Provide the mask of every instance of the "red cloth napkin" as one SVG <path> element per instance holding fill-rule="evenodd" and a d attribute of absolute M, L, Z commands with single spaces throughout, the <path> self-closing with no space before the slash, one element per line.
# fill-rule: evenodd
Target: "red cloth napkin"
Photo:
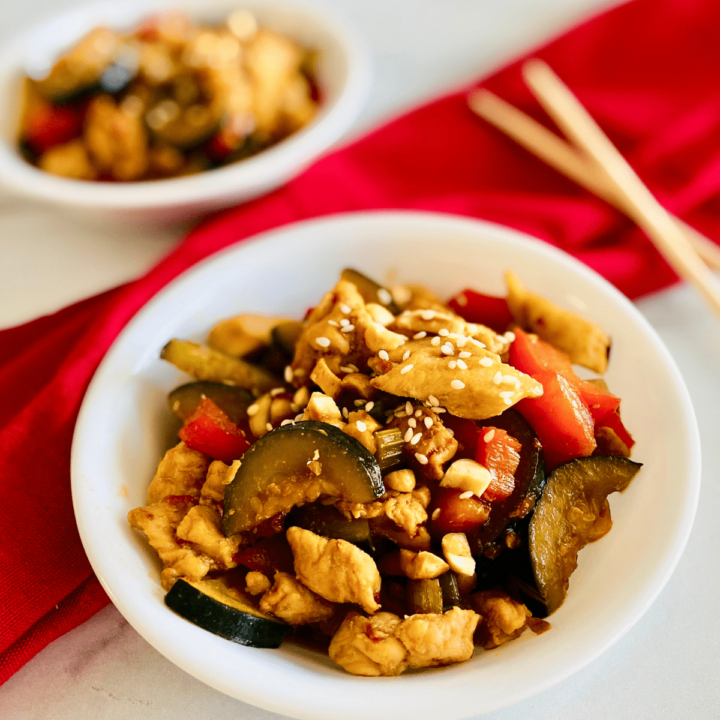
<path fill-rule="evenodd" d="M 290 184 L 268 196 L 220 215 L 196 229 L 175 251 L 141 279 L 15 329 L 0 332 L 0 624 L 0 683 L 54 639 L 84 621 L 109 602 L 90 569 L 79 540 L 70 499 L 69 456 L 74 423 L 88 382 L 107 349 L 128 320 L 152 296 L 179 273 L 214 252 L 251 234 L 294 221 L 335 212 L 383 208 L 427 209 L 483 218 L 511 225 L 561 247 L 592 266 L 632 298 L 659 289 L 676 279 L 639 231 L 606 204 L 585 193 L 473 116 L 461 93 L 438 100 L 391 123 L 358 142 L 323 159 Z M 547 60 L 580 98 L 666 206 L 710 236 L 720 238 L 720 97 L 716 91 L 720 84 L 720 4 L 714 0 L 637 0 L 584 24 L 534 54 Z M 520 79 L 518 63 L 483 82 L 489 88 L 537 117 L 542 117 Z"/>

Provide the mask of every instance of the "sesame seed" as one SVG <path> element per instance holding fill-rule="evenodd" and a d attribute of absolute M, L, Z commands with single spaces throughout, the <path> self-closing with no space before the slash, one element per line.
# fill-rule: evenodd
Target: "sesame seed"
<path fill-rule="evenodd" d="M 291 367 L 290 366 L 286 366 L 284 370 L 284 380 L 288 383 L 292 382 L 293 376 L 293 372 Z"/>
<path fill-rule="evenodd" d="M 247 409 L 247 415 L 250 417 L 254 416 L 259 410 L 259 405 L 255 403 L 256 404 L 251 404 Z"/>
<path fill-rule="evenodd" d="M 421 331 L 416 333 L 413 337 L 413 339 L 417 340 L 425 338 L 428 334 L 424 331 Z"/>
<path fill-rule="evenodd" d="M 402 410 L 395 412 L 395 417 L 401 419 L 406 417 L 408 415 Z"/>
<path fill-rule="evenodd" d="M 293 373 L 295 377 L 301 377 L 305 375 L 307 371 L 303 368 L 299 367 L 295 369 Z"/>
<path fill-rule="evenodd" d="M 457 365 L 457 363 L 455 360 L 451 360 L 448 364 L 449 369 L 455 369 Z"/>
<path fill-rule="evenodd" d="M 433 419 L 428 416 L 424 418 L 424 423 L 426 428 L 429 429 L 433 426 Z"/>
<path fill-rule="evenodd" d="M 495 429 L 493 428 L 487 431 L 483 437 L 484 442 L 489 442 L 494 438 L 495 434 Z"/>
<path fill-rule="evenodd" d="M 438 398 L 433 395 L 428 395 L 428 400 L 432 406 L 436 407 L 440 404 Z"/>
<path fill-rule="evenodd" d="M 454 339 L 459 339 L 460 337 L 461 336 L 457 333 L 453 332 L 449 332 L 448 335 L 449 338 Z"/>
<path fill-rule="evenodd" d="M 512 404 L 512 400 L 510 397 L 506 397 L 505 399 L 504 397 L 504 402 L 507 406 L 511 406 Z"/>
<path fill-rule="evenodd" d="M 431 344 L 432 346 L 436 346 L 440 345 L 441 341 L 441 338 L 437 336 L 436 336 L 431 339 Z"/>
<path fill-rule="evenodd" d="M 342 410 L 342 414 L 344 418 L 348 419 L 349 415 L 349 411 L 348 411 L 347 407 L 343 407 Z"/>
<path fill-rule="evenodd" d="M 365 400 L 361 398 L 359 399 L 355 399 L 354 402 L 355 406 L 358 407 L 364 405 L 365 401 Z"/>
<path fill-rule="evenodd" d="M 420 408 L 419 408 L 415 411 L 414 415 L 417 419 L 418 418 L 423 415 L 423 410 Z"/>
<path fill-rule="evenodd" d="M 366 412 L 370 412 L 373 408 L 374 406 L 374 402 L 372 401 L 370 401 L 366 403 L 365 408 L 364 408 Z"/>
<path fill-rule="evenodd" d="M 467 338 L 462 336 L 457 338 L 456 342 L 457 348 L 461 348 L 465 346 L 467 342 Z"/>
<path fill-rule="evenodd" d="M 493 363 L 492 359 L 488 357 L 484 357 L 480 359 L 480 365 L 481 365 L 485 367 L 490 367 L 494 364 Z"/>
<path fill-rule="evenodd" d="M 378 356 L 383 360 L 389 360 L 389 356 L 386 350 L 381 350 L 378 352 Z"/>
<path fill-rule="evenodd" d="M 410 442 L 411 445 L 417 445 L 420 440 L 422 437 L 422 433 L 418 431 L 412 438 Z"/>
<path fill-rule="evenodd" d="M 348 319 L 344 318 L 340 320 L 340 326 L 344 327 L 350 324 L 350 322 Z"/>
<path fill-rule="evenodd" d="M 342 313 L 347 314 L 351 313 L 351 309 L 346 303 L 345 305 L 344 303 L 339 306 Z"/>
<path fill-rule="evenodd" d="M 410 356 L 410 350 L 406 350 L 402 357 L 402 361 L 403 361 L 407 360 Z"/>
<path fill-rule="evenodd" d="M 504 391 L 499 393 L 499 396 L 505 399 L 507 398 L 511 398 L 512 397 L 514 393 L 511 391 Z"/>
<path fill-rule="evenodd" d="M 443 328 L 439 330 L 438 334 L 442 337 L 446 337 L 449 335 L 449 331 L 445 328 Z"/>
<path fill-rule="evenodd" d="M 437 407 L 433 409 L 436 413 L 441 414 L 447 412 L 447 411 L 445 408 L 441 407 Z"/>
<path fill-rule="evenodd" d="M 454 389 L 459 390 L 464 388 L 465 386 L 464 382 L 458 379 L 453 379 L 451 383 L 451 387 Z"/>
<path fill-rule="evenodd" d="M 299 421 L 303 419 L 304 414 L 303 413 L 299 413 L 294 419 L 295 421 Z"/>
<path fill-rule="evenodd" d="M 411 415 L 413 414 L 413 406 L 411 402 L 407 401 L 404 407 L 406 415 L 410 416 Z"/>
<path fill-rule="evenodd" d="M 464 492 L 459 495 L 459 499 L 468 499 L 472 497 L 474 493 L 469 490 Z"/>
<path fill-rule="evenodd" d="M 430 519 L 435 520 L 439 517 L 441 510 L 441 508 L 436 508 L 433 512 Z"/>
<path fill-rule="evenodd" d="M 282 427 L 293 422 L 291 419 L 284 419 L 280 424 L 281 428 Z"/>
<path fill-rule="evenodd" d="M 333 320 L 327 320 L 328 324 L 334 327 L 339 327 L 339 323 Z"/>
<path fill-rule="evenodd" d="M 340 367 L 340 370 L 345 373 L 350 374 L 355 372 L 354 368 L 353 367 L 348 365 L 349 366 L 344 366 Z"/>
<path fill-rule="evenodd" d="M 459 353 L 459 357 L 462 358 L 466 358 L 471 357 L 472 353 L 471 353 L 467 351 L 463 351 Z"/>
<path fill-rule="evenodd" d="M 344 333 L 348 333 L 354 331 L 355 327 L 355 326 L 351 324 L 345 326 L 341 328 L 341 332 Z"/>
<path fill-rule="evenodd" d="M 325 348 L 329 347 L 331 343 L 329 339 L 326 337 L 321 336 L 321 337 L 316 338 L 316 344 L 320 347 Z"/>
<path fill-rule="evenodd" d="M 273 430 L 273 425 L 269 422 L 267 422 L 265 428 L 266 426 L 266 430 L 269 432 Z"/>
<path fill-rule="evenodd" d="M 428 309 L 429 310 L 425 310 L 420 313 L 421 318 L 426 321 L 430 321 L 436 317 L 436 313 L 434 310 Z"/>
<path fill-rule="evenodd" d="M 417 426 L 417 422 L 415 418 L 413 417 L 408 420 L 408 424 L 410 428 L 416 428 Z"/>
<path fill-rule="evenodd" d="M 405 434 L 403 438 L 404 442 L 408 443 L 411 441 L 414 434 L 413 432 L 413 428 L 409 427 Z"/>
<path fill-rule="evenodd" d="M 454 353 L 454 348 L 449 342 L 444 344 L 441 348 L 441 352 L 446 355 L 453 355 Z"/>
<path fill-rule="evenodd" d="M 466 370 L 467 368 L 467 364 L 461 359 L 457 361 L 457 366 L 461 369 Z"/>
<path fill-rule="evenodd" d="M 486 348 L 486 345 L 480 341 L 476 340 L 476 339 L 471 337 L 470 339 L 469 337 L 470 342 L 481 348 Z"/>
<path fill-rule="evenodd" d="M 415 458 L 419 464 L 424 465 L 428 464 L 428 459 L 426 455 L 419 453 L 415 453 Z"/>
<path fill-rule="evenodd" d="M 392 302 L 392 297 L 389 291 L 385 288 L 381 288 L 377 290 L 377 295 L 380 300 L 382 304 L 387 305 Z"/>
<path fill-rule="evenodd" d="M 501 384 L 502 380 L 502 373 L 501 371 L 497 371 L 493 378 L 493 383 L 497 385 Z"/>
<path fill-rule="evenodd" d="M 513 342 L 516 338 L 515 334 L 511 331 L 507 331 L 504 336 L 509 342 Z"/>
<path fill-rule="evenodd" d="M 445 430 L 450 437 L 454 437 L 455 435 L 455 431 L 449 428 L 446 428 Z"/>
<path fill-rule="evenodd" d="M 360 432 L 365 432 L 367 429 L 367 425 L 362 421 L 358 420 L 356 423 L 356 426 Z"/>

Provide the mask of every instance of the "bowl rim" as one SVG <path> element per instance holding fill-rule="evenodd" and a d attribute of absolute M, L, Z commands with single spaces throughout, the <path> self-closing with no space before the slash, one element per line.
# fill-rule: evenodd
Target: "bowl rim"
<path fill-rule="evenodd" d="M 116 596 L 111 585 L 107 584 L 83 519 L 83 513 L 88 511 L 88 499 L 82 488 L 88 450 L 83 448 L 84 436 L 92 434 L 92 406 L 102 398 L 101 386 L 112 378 L 113 367 L 125 346 L 132 346 L 134 336 L 170 298 L 182 295 L 200 275 L 210 273 L 230 256 L 261 246 L 267 252 L 276 251 L 298 231 L 321 230 L 335 237 L 351 224 L 364 227 L 370 232 L 379 228 L 434 227 L 439 232 L 487 233 L 495 241 L 500 240 L 563 264 L 589 283 L 599 283 L 615 302 L 620 302 L 633 321 L 647 337 L 673 381 L 672 391 L 680 413 L 688 481 L 686 496 L 679 501 L 671 548 L 618 623 L 588 650 L 569 654 L 573 660 L 554 660 L 557 671 L 518 689 L 510 699 L 481 707 L 465 704 L 454 712 L 448 708 L 447 719 L 487 713 L 528 698 L 553 686 L 585 667 L 621 638 L 642 616 L 659 595 L 672 574 L 686 545 L 697 509 L 700 487 L 700 439 L 691 400 L 676 364 L 650 324 L 625 296 L 589 268 L 551 245 L 513 229 L 485 221 L 432 212 L 404 211 L 371 211 L 341 214 L 303 221 L 265 232 L 222 250 L 184 272 L 157 294 L 130 322 L 118 337 L 93 377 L 79 414 L 73 440 L 71 464 L 73 502 L 81 538 L 93 568 L 119 610 L 148 642 L 181 668 L 220 691 L 265 709 L 295 717 L 328 720 L 337 717 L 337 708 L 330 710 L 315 697 L 316 693 L 308 693 L 307 700 L 311 707 L 297 707 L 284 700 L 282 692 L 264 694 L 261 681 L 239 689 L 199 665 L 191 656 L 177 656 L 177 650 L 168 646 L 168 640 L 148 622 L 140 626 L 129 617 L 124 599 Z M 464 675 L 452 675 L 452 668 L 436 669 L 432 678 L 425 674 L 403 676 L 403 689 L 397 698 L 391 694 L 392 680 L 346 677 L 334 679 L 332 696 L 339 700 L 359 682 L 369 685 L 368 692 L 394 700 L 394 706 L 376 714 L 378 718 L 394 717 L 391 713 L 418 703 L 414 695 L 423 695 L 423 688 L 442 682 L 451 693 L 470 692 Z M 366 718 L 362 710 L 343 708 L 343 716 L 351 720 Z M 192 626 L 186 629 L 191 640 L 204 631 Z M 138 360 L 136 347 L 136 367 L 147 359 Z M 312 676 L 302 668 L 306 680 Z"/>
<path fill-rule="evenodd" d="M 186 204 L 211 202 L 215 205 L 239 196 L 248 200 L 289 180 L 337 143 L 350 127 L 362 108 L 370 91 L 372 78 L 370 55 L 365 43 L 354 29 L 331 11 L 306 4 L 301 0 L 178 0 L 96 0 L 45 19 L 29 28 L 0 48 L 0 86 L 12 83 L 12 78 L 23 72 L 25 49 L 32 39 L 45 28 L 62 23 L 80 23 L 87 12 L 95 18 L 112 17 L 114 12 L 127 16 L 134 22 L 158 10 L 178 7 L 192 16 L 201 18 L 221 9 L 246 8 L 259 12 L 264 8 L 292 13 L 332 39 L 344 56 L 347 72 L 342 86 L 333 100 L 321 106 L 319 114 L 310 123 L 279 143 L 250 158 L 186 177 L 118 183 L 77 180 L 55 176 L 43 171 L 24 160 L 7 137 L 0 137 L 0 183 L 23 195 L 80 209 L 139 210 L 158 209 Z"/>

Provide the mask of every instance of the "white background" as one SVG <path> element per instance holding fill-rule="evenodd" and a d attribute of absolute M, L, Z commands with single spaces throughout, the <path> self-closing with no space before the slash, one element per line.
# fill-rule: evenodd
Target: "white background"
<path fill-rule="evenodd" d="M 716 432 L 720 405 L 720 382 L 716 370 L 720 356 L 720 325 L 690 289 L 678 287 L 642 301 L 638 305 L 669 346 L 687 382 L 698 416 L 703 448 L 703 485 L 698 516 L 686 551 L 670 583 L 641 622 L 607 653 L 570 679 L 539 696 L 487 717 L 497 720 L 568 720 L 720 718 L 720 629 L 716 609 L 720 585 L 720 528 L 718 521 L 720 462 Z M 375 66 L 375 83 L 370 99 L 353 132 L 358 133 L 423 100 L 487 73 L 611 3 L 599 0 L 314 0 L 311 4 L 330 7 L 356 26 L 371 49 Z M 218 694 L 170 664 L 133 631 L 113 607 L 108 607 L 82 626 L 50 645 L 0 688 L 0 717 L 4 720 L 87 720 L 164 719 L 263 720 L 280 717 Z M 185 231 L 180 228 L 144 230 L 94 226 L 45 208 L 17 201 L 0 191 L 0 327 L 7 327 L 48 312 L 139 275 L 167 252 Z M 0 0 L 0 43 L 44 16 L 81 4 L 78 0 Z"/>

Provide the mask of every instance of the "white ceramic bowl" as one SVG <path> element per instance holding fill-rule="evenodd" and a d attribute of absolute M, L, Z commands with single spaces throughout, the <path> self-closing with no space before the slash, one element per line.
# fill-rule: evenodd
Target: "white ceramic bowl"
<path fill-rule="evenodd" d="M 585 266 L 544 243 L 494 224 L 427 213 L 360 213 L 302 223 L 267 233 L 228 249 L 185 273 L 155 297 L 129 324 L 103 362 L 91 384 L 77 424 L 72 456 L 73 496 L 80 533 L 93 568 L 121 613 L 153 646 L 186 671 L 223 692 L 269 710 L 311 720 L 396 720 L 400 717 L 433 720 L 473 716 L 511 704 L 551 686 L 585 666 L 616 641 L 641 617 L 666 583 L 683 550 L 694 518 L 700 483 L 699 437 L 688 394 L 672 359 L 650 326 L 627 299 Z M 469 286 L 491 293 L 504 294 L 503 271 L 512 267 L 529 287 L 603 325 L 613 336 L 613 353 L 607 378 L 610 388 L 623 398 L 623 418 L 637 439 L 633 457 L 645 465 L 626 493 L 610 496 L 614 526 L 608 536 L 583 550 L 565 604 L 551 618 L 552 630 L 538 637 L 530 632 L 493 652 L 476 651 L 471 661 L 446 668 L 407 674 L 396 679 L 352 677 L 321 655 L 287 644 L 278 650 L 256 650 L 227 642 L 186 622 L 164 606 L 157 557 L 125 521 L 128 510 L 145 502 L 146 489 L 162 451 L 172 442 L 166 393 L 188 378 L 158 357 L 161 347 L 172 337 L 201 340 L 215 321 L 245 311 L 300 317 L 333 285 L 344 266 L 353 266 L 378 279 L 422 282 L 445 297 Z"/>
<path fill-rule="evenodd" d="M 359 113 L 370 87 L 369 56 L 352 31 L 334 18 L 285 0 L 105 0 L 70 11 L 44 23 L 0 51 L 0 182 L 15 192 L 87 214 L 129 222 L 167 222 L 180 220 L 243 201 L 267 192 L 290 180 L 335 143 L 348 129 Z M 287 34 L 307 46 L 318 50 L 317 79 L 324 98 L 319 114 L 310 124 L 285 140 L 255 156 L 227 166 L 187 177 L 164 180 L 127 183 L 86 182 L 57 177 L 42 171 L 24 161 L 16 149 L 21 80 L 26 66 L 52 59 L 96 25 L 130 30 L 139 20 L 164 7 L 178 8 L 199 21 L 218 22 L 240 6 L 255 13 L 260 24 Z"/>

